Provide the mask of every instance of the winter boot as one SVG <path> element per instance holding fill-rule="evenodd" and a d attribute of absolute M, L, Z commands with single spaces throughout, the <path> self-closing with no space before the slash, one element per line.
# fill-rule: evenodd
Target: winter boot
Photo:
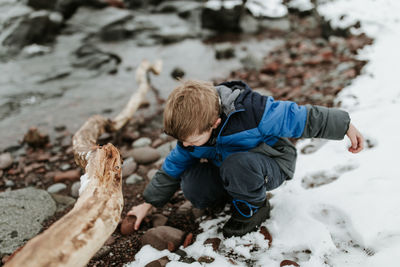
<path fill-rule="evenodd" d="M 263 222 L 270 217 L 270 205 L 268 200 L 266 198 L 264 201 L 255 203 L 242 200 L 235 199 L 231 202 L 233 203 L 232 208 L 233 210 L 231 218 L 227 221 L 223 228 L 223 234 L 226 238 L 234 236 L 242 236 L 257 229 L 261 224 Z"/>

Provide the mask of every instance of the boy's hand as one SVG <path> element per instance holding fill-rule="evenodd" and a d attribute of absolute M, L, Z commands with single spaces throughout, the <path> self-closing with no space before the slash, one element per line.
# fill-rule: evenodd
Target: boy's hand
<path fill-rule="evenodd" d="M 353 153 L 357 153 L 361 151 L 364 147 L 364 138 L 360 132 L 356 129 L 354 125 L 350 123 L 349 128 L 346 134 L 347 135 L 351 142 L 351 147 L 349 147 L 348 151 Z"/>
<path fill-rule="evenodd" d="M 144 218 L 146 216 L 153 206 L 151 204 L 147 203 L 143 203 L 139 205 L 132 207 L 130 211 L 126 214 L 128 215 L 132 215 L 136 216 L 136 221 L 134 227 L 135 230 L 138 230 L 142 221 Z"/>

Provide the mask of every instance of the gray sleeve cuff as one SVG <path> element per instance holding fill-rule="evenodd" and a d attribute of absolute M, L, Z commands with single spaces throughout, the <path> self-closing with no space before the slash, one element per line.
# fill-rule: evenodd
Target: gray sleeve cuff
<path fill-rule="evenodd" d="M 165 173 L 163 170 L 159 170 L 154 176 L 143 192 L 143 196 L 146 202 L 151 204 L 156 207 L 161 207 L 165 205 L 169 201 L 173 194 L 177 191 L 180 186 L 180 179 L 174 178 Z"/>
<path fill-rule="evenodd" d="M 333 108 L 329 108 L 318 106 L 306 105 L 307 111 L 307 118 L 305 128 L 303 133 L 301 137 L 308 138 L 321 138 L 335 140 L 339 140 L 343 139 L 349 127 L 350 121 L 349 114 L 345 111 L 339 109 Z"/>

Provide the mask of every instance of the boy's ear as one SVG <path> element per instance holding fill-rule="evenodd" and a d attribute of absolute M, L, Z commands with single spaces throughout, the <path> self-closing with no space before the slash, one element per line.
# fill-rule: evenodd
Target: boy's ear
<path fill-rule="evenodd" d="M 218 118 L 213 125 L 212 128 L 215 129 L 218 127 L 221 122 L 221 118 Z"/>

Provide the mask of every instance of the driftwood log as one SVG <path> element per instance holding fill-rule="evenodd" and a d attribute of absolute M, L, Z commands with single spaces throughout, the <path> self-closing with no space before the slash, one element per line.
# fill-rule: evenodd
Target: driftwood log
<path fill-rule="evenodd" d="M 153 65 L 144 60 L 136 71 L 136 77 L 139 87 L 125 108 L 113 121 L 98 115 L 91 117 L 76 133 L 73 138 L 73 145 L 75 160 L 78 165 L 85 169 L 85 173 L 81 178 L 80 196 L 72 210 L 41 234 L 30 240 L 10 257 L 4 267 L 17 267 L 28 266 L 32 267 L 47 266 L 69 266 L 73 267 L 85 266 L 96 252 L 101 248 L 104 243 L 114 231 L 119 223 L 123 205 L 121 169 L 121 160 L 119 151 L 111 143 L 101 147 L 96 144 L 98 137 L 108 129 L 112 131 L 118 131 L 126 124 L 138 108 L 150 88 L 148 71 L 158 75 L 161 70 L 161 60 Z"/>

